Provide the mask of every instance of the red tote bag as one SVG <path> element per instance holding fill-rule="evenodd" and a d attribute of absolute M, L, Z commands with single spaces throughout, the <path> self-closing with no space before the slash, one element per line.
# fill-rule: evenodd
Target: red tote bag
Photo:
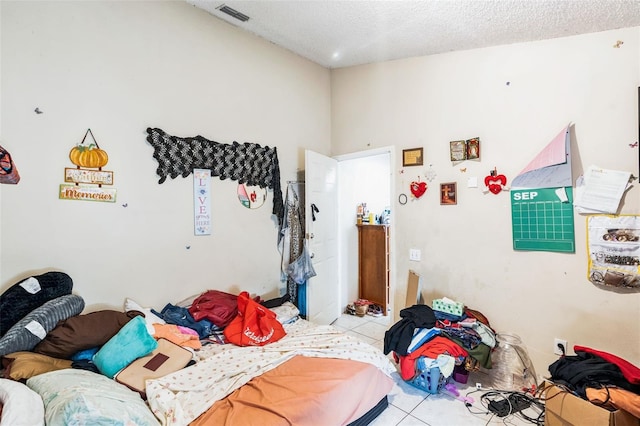
<path fill-rule="evenodd" d="M 281 323 L 276 318 L 276 314 L 272 311 L 251 299 L 248 292 L 243 292 L 238 295 L 237 301 L 238 307 L 238 314 L 224 330 L 224 335 L 227 342 L 235 344 L 239 346 L 262 346 L 279 340 L 286 335 Z"/>

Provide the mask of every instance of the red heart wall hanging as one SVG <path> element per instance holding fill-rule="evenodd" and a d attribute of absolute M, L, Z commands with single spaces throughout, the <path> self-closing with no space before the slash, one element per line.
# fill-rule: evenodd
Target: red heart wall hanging
<path fill-rule="evenodd" d="M 410 186 L 410 190 L 413 195 L 415 198 L 419 198 L 425 193 L 427 189 L 427 185 L 426 182 L 411 182 Z"/>
<path fill-rule="evenodd" d="M 491 193 L 496 194 L 500 193 L 507 182 L 507 180 L 505 176 L 501 174 L 497 175 L 486 176 L 484 182 Z"/>

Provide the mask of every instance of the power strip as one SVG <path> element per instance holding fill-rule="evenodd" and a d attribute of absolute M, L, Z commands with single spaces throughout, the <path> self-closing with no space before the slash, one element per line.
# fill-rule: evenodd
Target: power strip
<path fill-rule="evenodd" d="M 530 403 L 526 398 L 516 394 L 510 394 L 508 399 L 504 399 L 490 402 L 488 407 L 490 411 L 494 413 L 499 417 L 504 417 L 510 414 L 516 413 L 529 407 Z"/>

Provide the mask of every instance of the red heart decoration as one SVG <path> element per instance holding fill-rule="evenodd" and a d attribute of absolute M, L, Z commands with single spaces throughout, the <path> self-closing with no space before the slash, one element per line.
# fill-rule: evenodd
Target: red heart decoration
<path fill-rule="evenodd" d="M 486 176 L 484 182 L 488 188 L 490 192 L 494 194 L 498 194 L 502 191 L 502 187 L 506 185 L 507 181 L 506 177 L 501 174 L 499 175 L 491 176 Z"/>
<path fill-rule="evenodd" d="M 427 190 L 427 186 L 426 182 L 412 182 L 410 185 L 410 190 L 413 195 L 417 198 L 421 197 L 426 191 Z"/>

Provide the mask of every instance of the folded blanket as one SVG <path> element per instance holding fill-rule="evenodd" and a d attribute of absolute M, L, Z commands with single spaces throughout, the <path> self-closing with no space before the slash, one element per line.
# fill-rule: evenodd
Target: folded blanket
<path fill-rule="evenodd" d="M 8 331 L 0 340 L 0 356 L 19 351 L 31 351 L 41 340 L 45 338 L 48 332 L 55 328 L 58 322 L 79 314 L 84 308 L 84 300 L 79 295 L 65 295 L 49 301 L 45 303 L 28 314 L 21 320 L 8 330 Z"/>

